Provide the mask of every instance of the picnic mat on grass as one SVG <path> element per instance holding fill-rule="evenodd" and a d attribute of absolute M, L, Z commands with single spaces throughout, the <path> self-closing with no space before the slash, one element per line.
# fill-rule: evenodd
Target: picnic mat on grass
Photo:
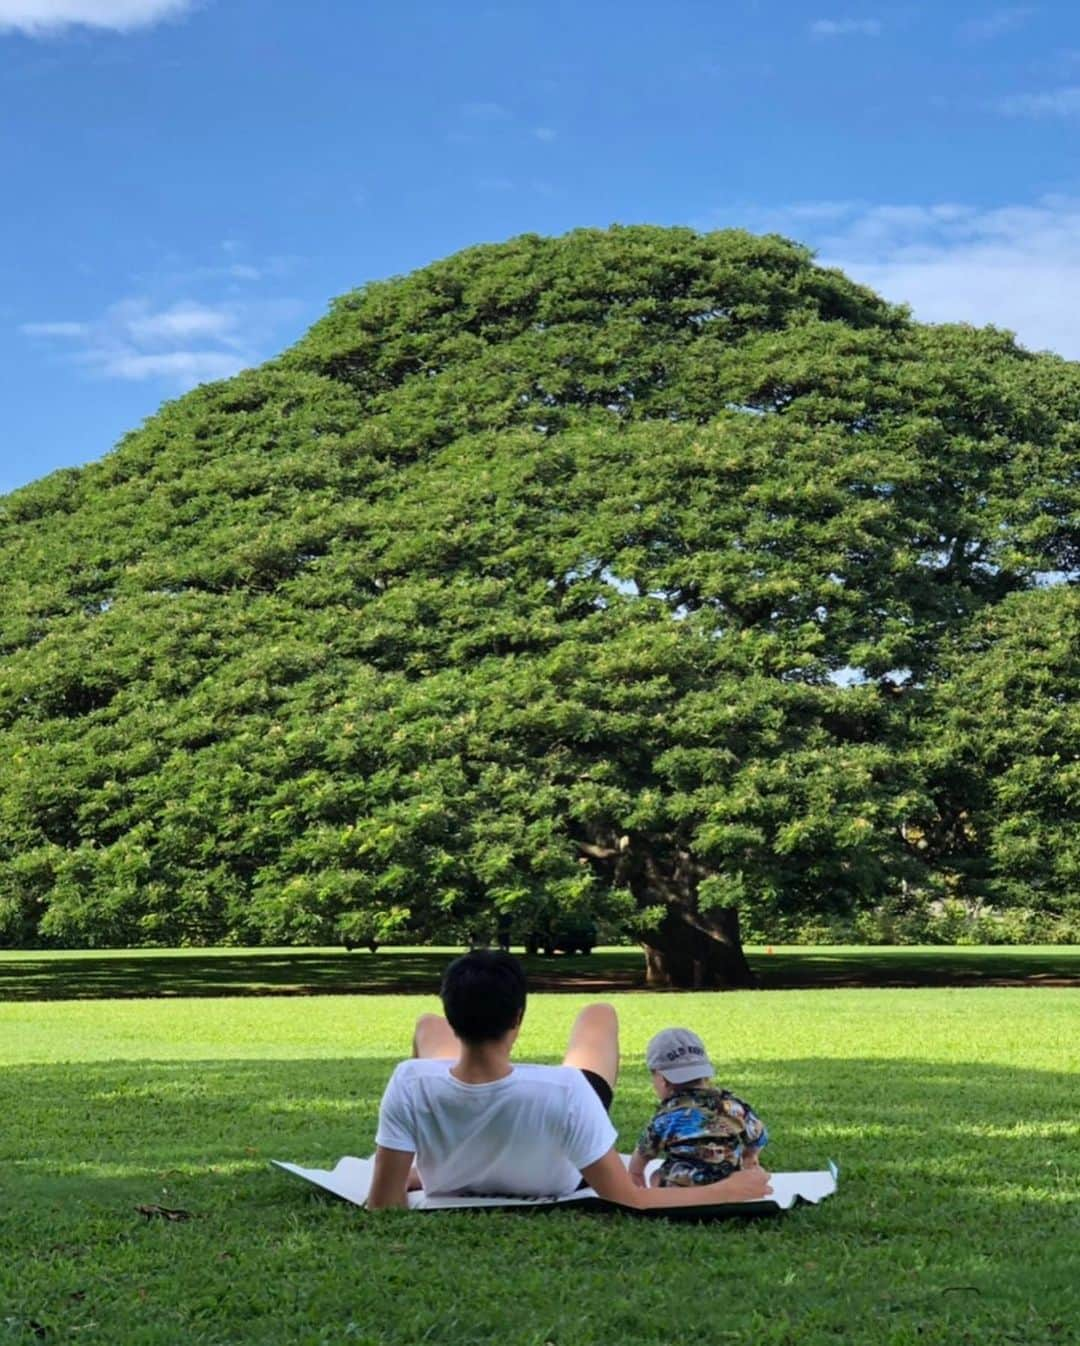
<path fill-rule="evenodd" d="M 772 1195 L 761 1200 L 684 1208 L 656 1209 L 631 1212 L 642 1217 L 707 1219 L 780 1214 L 801 1203 L 817 1204 L 837 1190 L 838 1168 L 829 1160 L 827 1169 L 819 1171 L 771 1174 Z M 582 1210 L 606 1210 L 623 1209 L 602 1199 L 589 1187 L 565 1196 L 523 1197 L 482 1196 L 434 1197 L 420 1191 L 409 1192 L 409 1208 L 430 1211 L 483 1208 L 540 1210 L 567 1207 Z M 345 1156 L 330 1170 L 307 1168 L 285 1161 L 270 1161 L 274 1166 L 349 1202 L 363 1207 L 370 1187 L 374 1165 L 373 1159 Z"/>

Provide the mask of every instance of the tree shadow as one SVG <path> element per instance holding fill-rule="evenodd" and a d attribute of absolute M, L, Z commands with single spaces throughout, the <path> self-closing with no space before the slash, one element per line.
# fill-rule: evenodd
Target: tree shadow
<path fill-rule="evenodd" d="M 980 947 L 947 946 L 927 947 L 847 947 L 809 946 L 783 949 L 773 956 L 760 951 L 750 959 L 762 989 L 799 989 L 815 987 L 874 987 L 889 988 L 967 986 L 1080 986 L 1080 949 L 1072 946 L 1036 947 L 1010 946 Z"/>
<path fill-rule="evenodd" d="M 459 951 L 444 949 L 388 949 L 377 951 L 257 949 L 166 952 L 152 950 L 0 957 L 0 1001 L 193 997 L 211 996 L 436 994 L 446 965 Z M 819 988 L 1008 985 L 1080 986 L 1080 950 L 1070 947 L 965 949 L 808 947 L 750 952 L 749 958 L 762 990 Z M 531 988 L 538 992 L 606 995 L 645 990 L 643 957 L 636 948 L 604 948 L 587 955 L 523 956 Z"/>
<path fill-rule="evenodd" d="M 204 996 L 430 994 L 437 992 L 443 971 L 457 951 L 382 950 L 374 954 L 366 952 L 253 950 L 235 952 L 119 953 L 56 955 L 0 960 L 0 1000 L 50 1000 Z M 642 958 L 636 950 L 603 950 L 590 955 L 523 958 L 533 990 L 611 992 L 633 988 L 642 978 Z"/>

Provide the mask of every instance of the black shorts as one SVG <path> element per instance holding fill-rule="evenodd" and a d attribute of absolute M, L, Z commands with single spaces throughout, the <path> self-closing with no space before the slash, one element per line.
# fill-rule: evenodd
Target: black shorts
<path fill-rule="evenodd" d="M 612 1088 L 605 1078 L 596 1072 L 585 1068 L 580 1068 L 582 1073 L 598 1096 L 606 1112 L 610 1112 L 611 1105 L 613 1100 L 613 1092 Z"/>

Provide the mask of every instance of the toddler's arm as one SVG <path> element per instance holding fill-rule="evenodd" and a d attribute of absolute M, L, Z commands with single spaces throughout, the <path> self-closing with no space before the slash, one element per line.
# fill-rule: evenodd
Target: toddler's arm
<path fill-rule="evenodd" d="M 648 1185 L 645 1176 L 646 1163 L 662 1154 L 663 1145 L 655 1130 L 655 1117 L 640 1135 L 628 1165 L 628 1174 L 634 1186 L 644 1188 Z"/>
<path fill-rule="evenodd" d="M 630 1158 L 628 1166 L 628 1174 L 634 1186 L 642 1188 L 646 1187 L 645 1172 L 647 1160 L 640 1148 L 635 1148 Z"/>
<path fill-rule="evenodd" d="M 749 1105 L 731 1095 L 727 1103 L 727 1112 L 741 1122 L 741 1129 L 739 1137 L 741 1154 L 740 1159 L 740 1168 L 747 1169 L 760 1166 L 760 1152 L 768 1142 L 769 1138 L 765 1125 Z"/>
<path fill-rule="evenodd" d="M 741 1167 L 745 1169 L 759 1166 L 760 1152 L 768 1142 L 769 1137 L 766 1127 L 752 1110 L 747 1106 L 744 1120 L 743 1145 Z"/>

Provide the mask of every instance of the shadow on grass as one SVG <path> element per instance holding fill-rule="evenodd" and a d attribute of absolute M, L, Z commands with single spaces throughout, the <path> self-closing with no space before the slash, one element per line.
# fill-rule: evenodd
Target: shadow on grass
<path fill-rule="evenodd" d="M 249 949 L 232 952 L 112 952 L 0 957 L 0 1001 L 166 997 L 344 994 L 434 994 L 452 953 L 445 950 L 388 949 L 377 953 L 298 949 L 294 951 Z M 830 948 L 780 948 L 771 955 L 752 950 L 749 957 L 762 989 L 1003 985 L 1080 985 L 1080 949 Z M 525 957 L 531 988 L 536 991 L 607 994 L 644 989 L 642 956 L 635 948 L 597 950 L 590 956 Z"/>
<path fill-rule="evenodd" d="M 799 989 L 817 987 L 924 987 L 1010 985 L 1080 986 L 1080 946 L 1034 947 L 1017 946 L 979 947 L 844 947 L 812 946 L 779 948 L 772 956 L 756 950 L 749 958 L 762 989 Z"/>
<path fill-rule="evenodd" d="M 186 952 L 176 954 L 104 953 L 99 957 L 54 955 L 0 961 L 0 1000 L 108 999 L 112 998 L 343 994 L 435 994 L 453 951 L 388 950 L 379 952 L 265 951 L 250 949 L 233 954 Z M 634 950 L 604 950 L 586 957 L 524 958 L 532 989 L 539 991 L 606 992 L 635 989 L 643 977 L 641 954 Z"/>

